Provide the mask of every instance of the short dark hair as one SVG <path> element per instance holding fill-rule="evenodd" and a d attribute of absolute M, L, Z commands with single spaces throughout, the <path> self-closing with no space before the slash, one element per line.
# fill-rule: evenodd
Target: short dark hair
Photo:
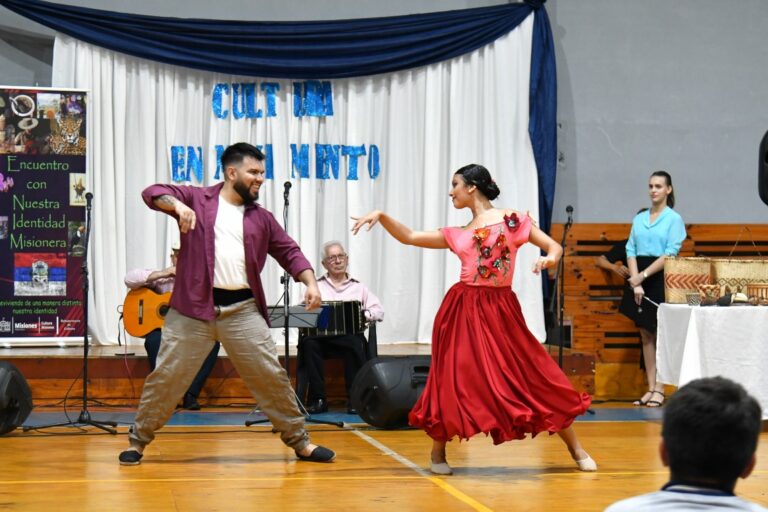
<path fill-rule="evenodd" d="M 490 200 L 494 200 L 500 194 L 500 190 L 491 176 L 489 172 L 484 166 L 477 164 L 469 164 L 456 171 L 455 174 L 462 176 L 467 185 L 474 185 L 484 196 Z"/>
<path fill-rule="evenodd" d="M 238 165 L 247 157 L 251 157 L 259 161 L 265 160 L 265 156 L 264 153 L 254 146 L 248 143 L 242 142 L 241 142 L 230 145 L 225 149 L 220 158 L 221 163 L 224 170 L 229 166 L 234 165 Z"/>
<path fill-rule="evenodd" d="M 737 479 L 747 467 L 756 449 L 761 427 L 761 408 L 756 399 L 749 395 L 741 385 L 722 377 L 714 377 L 694 380 L 685 385 L 672 395 L 665 407 L 662 432 L 668 456 L 672 480 L 695 482 L 717 482 L 730 489 L 734 487 Z"/>

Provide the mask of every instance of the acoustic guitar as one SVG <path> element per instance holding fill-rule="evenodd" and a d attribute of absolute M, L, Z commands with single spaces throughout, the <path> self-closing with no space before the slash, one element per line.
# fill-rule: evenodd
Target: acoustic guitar
<path fill-rule="evenodd" d="M 159 294 L 148 288 L 141 288 L 128 291 L 123 304 L 123 319 L 125 330 L 133 337 L 144 337 L 152 331 L 163 326 L 165 317 L 168 311 L 171 292 Z"/>

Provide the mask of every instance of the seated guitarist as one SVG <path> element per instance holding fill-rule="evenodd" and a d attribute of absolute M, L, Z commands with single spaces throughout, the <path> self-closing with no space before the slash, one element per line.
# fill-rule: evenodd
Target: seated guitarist
<path fill-rule="evenodd" d="M 161 270 L 135 269 L 127 273 L 124 279 L 126 286 L 130 289 L 148 288 L 159 294 L 171 292 L 174 285 L 177 259 L 180 248 L 179 242 L 175 242 L 171 254 L 171 266 Z M 189 410 L 200 410 L 198 399 L 200 393 L 207 378 L 211 372 L 216 362 L 220 346 L 217 341 L 185 394 L 183 398 L 182 407 Z M 162 330 L 158 328 L 149 333 L 145 338 L 144 346 L 147 353 L 151 369 L 154 371 L 161 343 Z"/>
<path fill-rule="evenodd" d="M 364 353 L 365 339 L 362 333 L 354 334 L 327 336 L 304 336 L 299 342 L 300 363 L 306 372 L 308 383 L 307 411 L 314 414 L 327 411 L 328 407 L 323 374 L 323 362 L 325 356 L 341 356 L 344 360 L 346 392 L 349 400 L 352 383 L 357 373 L 365 362 L 366 358 Z M 384 310 L 378 298 L 364 285 L 348 274 L 348 256 L 340 242 L 332 241 L 324 243 L 322 264 L 327 273 L 317 279 L 322 301 L 360 301 L 367 321 L 382 321 L 384 314 Z M 347 412 L 352 414 L 356 413 L 349 402 Z"/>

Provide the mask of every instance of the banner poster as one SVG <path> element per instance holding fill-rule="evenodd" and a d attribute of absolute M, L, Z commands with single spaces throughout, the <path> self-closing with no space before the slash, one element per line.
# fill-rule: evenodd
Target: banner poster
<path fill-rule="evenodd" d="M 85 91 L 56 89 L 0 87 L 0 346 L 47 345 L 68 345 L 83 341 L 84 328 L 82 265 L 85 252 L 86 160 L 86 120 L 87 98 Z"/>

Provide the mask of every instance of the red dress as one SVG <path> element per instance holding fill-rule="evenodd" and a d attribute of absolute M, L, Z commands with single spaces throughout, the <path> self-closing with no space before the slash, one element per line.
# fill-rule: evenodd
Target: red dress
<path fill-rule="evenodd" d="M 544 432 L 553 433 L 569 427 L 577 416 L 585 413 L 591 402 L 589 394 L 576 392 L 565 375 L 526 326 L 518 300 L 511 287 L 517 249 L 529 239 L 531 219 L 513 214 L 502 222 L 478 229 L 446 228 L 441 229 L 450 248 L 462 261 L 461 281 L 449 290 L 435 318 L 432 339 L 432 361 L 425 389 L 409 415 L 409 423 L 424 430 L 434 440 L 447 441 L 456 436 L 467 439 L 480 432 L 491 435 L 495 444 Z"/>

